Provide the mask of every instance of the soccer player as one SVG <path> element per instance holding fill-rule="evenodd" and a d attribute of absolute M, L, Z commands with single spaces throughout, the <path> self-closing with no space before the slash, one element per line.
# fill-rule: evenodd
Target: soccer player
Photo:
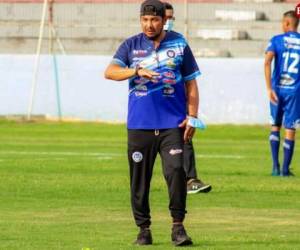
<path fill-rule="evenodd" d="M 183 150 L 184 142 L 192 139 L 195 129 L 189 124 L 198 113 L 198 106 L 199 98 L 196 77 L 200 75 L 198 66 L 189 46 L 183 36 L 174 32 L 166 32 L 162 29 L 166 21 L 164 4 L 158 0 L 147 0 L 142 3 L 140 13 L 140 21 L 143 32 L 124 41 L 115 54 L 111 63 L 105 71 L 105 77 L 116 81 L 129 80 L 129 96 L 127 125 L 128 131 L 128 157 L 130 169 L 131 204 L 135 221 L 140 230 L 135 243 L 139 245 L 145 245 L 152 244 L 152 237 L 150 229 L 151 221 L 149 199 L 150 183 L 154 164 L 157 154 L 161 155 L 164 176 L 167 183 L 169 194 L 169 209 L 173 221 L 171 237 L 173 243 L 177 246 L 192 244 L 192 240 L 187 234 L 183 225 L 186 209 L 187 184 L 183 164 Z M 188 118 L 185 111 L 188 106 Z"/>
<path fill-rule="evenodd" d="M 265 61 L 265 74 L 268 96 L 270 100 L 270 107 L 272 123 L 270 138 L 270 143 L 273 162 L 272 175 L 275 176 L 292 176 L 293 174 L 290 170 L 290 166 L 292 159 L 294 150 L 296 129 L 300 124 L 300 35 L 297 31 L 299 20 L 294 11 L 289 11 L 283 14 L 282 27 L 284 33 L 273 37 L 270 41 L 266 50 Z M 280 138 L 280 131 L 282 124 L 285 129 L 285 137 L 283 145 L 284 155 L 283 159 L 282 170 L 280 168 L 279 158 Z M 274 59 L 274 68 L 271 78 L 271 64 Z"/>
<path fill-rule="evenodd" d="M 192 140 L 191 140 L 184 144 L 184 168 L 187 178 L 187 193 L 190 194 L 195 194 L 201 192 L 205 193 L 210 192 L 212 188 L 210 184 L 206 184 L 200 180 L 197 176 L 196 163 L 195 158 L 195 154 L 193 146 Z M 173 6 L 169 3 L 165 1 L 165 12 L 166 18 L 167 20 L 165 25 L 164 26 L 164 30 L 169 32 L 172 31 L 174 24 L 175 19 L 174 14 L 174 10 Z"/>

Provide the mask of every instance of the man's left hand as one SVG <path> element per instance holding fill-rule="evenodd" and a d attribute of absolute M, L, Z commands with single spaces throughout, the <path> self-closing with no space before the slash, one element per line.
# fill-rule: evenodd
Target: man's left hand
<path fill-rule="evenodd" d="M 188 118 L 187 118 L 180 124 L 179 125 L 180 128 L 185 128 L 184 135 L 184 142 L 187 143 L 191 141 L 193 137 L 195 132 L 195 128 L 194 128 L 189 125 L 187 125 L 188 121 Z"/>

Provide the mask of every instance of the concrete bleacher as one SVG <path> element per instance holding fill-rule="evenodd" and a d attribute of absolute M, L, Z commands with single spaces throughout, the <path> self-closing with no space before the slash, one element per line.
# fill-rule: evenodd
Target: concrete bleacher
<path fill-rule="evenodd" d="M 285 2 L 273 0 L 191 0 L 188 8 L 189 24 L 189 42 L 196 55 L 204 57 L 261 57 L 270 37 L 281 32 L 280 27 L 280 20 L 283 12 L 294 9 L 297 1 L 289 0 Z M 140 32 L 138 16 L 139 3 L 118 3 L 98 0 L 98 3 L 58 3 L 54 5 L 54 24 L 68 54 L 84 54 L 107 55 L 112 54 L 120 43 L 127 37 Z M 34 3 L 19 3 L 0 0 L 0 53 L 23 53 L 30 54 L 35 53 L 42 8 L 42 4 Z M 184 32 L 183 4 L 178 1 L 169 1 L 174 3 L 176 18 L 175 29 L 180 32 Z M 48 44 L 46 40 L 43 45 L 43 53 L 48 53 Z M 47 26 L 45 32 L 45 37 L 49 36 Z"/>

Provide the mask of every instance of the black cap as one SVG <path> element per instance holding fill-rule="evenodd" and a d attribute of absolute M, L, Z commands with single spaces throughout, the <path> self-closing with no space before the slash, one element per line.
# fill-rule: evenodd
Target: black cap
<path fill-rule="evenodd" d="M 158 16 L 164 17 L 165 15 L 165 7 L 163 3 L 161 1 L 157 0 L 147 0 L 143 2 L 141 6 L 140 13 L 141 16 L 147 15 Z"/>

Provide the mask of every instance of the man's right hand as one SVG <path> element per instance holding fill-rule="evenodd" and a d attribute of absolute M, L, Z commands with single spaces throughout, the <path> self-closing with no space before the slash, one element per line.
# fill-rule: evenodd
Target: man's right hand
<path fill-rule="evenodd" d="M 144 78 L 151 80 L 153 80 L 155 77 L 160 75 L 159 73 L 143 68 L 137 70 L 137 75 Z"/>
<path fill-rule="evenodd" d="M 269 99 L 272 104 L 277 105 L 278 103 L 278 99 L 277 95 L 274 90 L 270 89 L 269 91 L 268 89 L 268 95 Z"/>

